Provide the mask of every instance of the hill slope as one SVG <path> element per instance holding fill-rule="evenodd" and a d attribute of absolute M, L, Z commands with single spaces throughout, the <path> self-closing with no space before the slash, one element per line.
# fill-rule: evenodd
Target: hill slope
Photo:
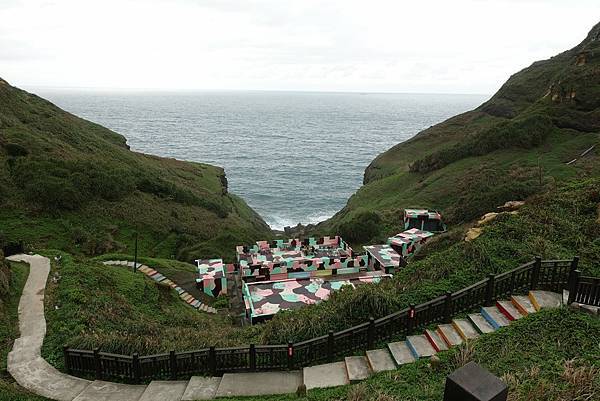
<path fill-rule="evenodd" d="M 554 186 L 556 182 L 579 176 L 597 175 L 599 171 L 597 149 L 572 165 L 565 164 L 599 142 L 600 122 L 600 24 L 597 24 L 581 44 L 548 60 L 538 62 L 512 76 L 491 99 L 476 109 L 454 117 L 421 132 L 412 139 L 397 145 L 377 157 L 365 171 L 363 187 L 350 198 L 345 208 L 318 228 L 324 231 L 338 230 L 355 242 L 364 242 L 396 232 L 400 227 L 400 211 L 409 205 L 443 208 L 450 223 L 455 224 L 470 220 L 509 200 L 521 199 Z M 376 222 L 374 229 L 365 231 L 357 229 L 372 221 Z"/>
<path fill-rule="evenodd" d="M 240 199 L 227 191 L 227 183 L 223 169 L 205 164 L 186 162 L 131 152 L 124 137 L 98 125 L 69 114 L 41 98 L 11 86 L 0 79 L 0 221 L 0 236 L 6 241 L 23 240 L 37 246 L 52 247 L 91 255 L 112 251 L 131 251 L 134 229 L 140 231 L 140 246 L 143 254 L 150 256 L 179 257 L 187 260 L 197 256 L 231 255 L 234 244 L 268 236 L 271 231 L 263 220 Z"/>

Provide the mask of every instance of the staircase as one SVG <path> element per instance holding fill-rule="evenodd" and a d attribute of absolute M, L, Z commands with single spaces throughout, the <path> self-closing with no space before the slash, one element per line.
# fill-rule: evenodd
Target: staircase
<path fill-rule="evenodd" d="M 200 311 L 214 314 L 218 313 L 216 309 L 203 303 L 195 298 L 190 294 L 174 282 L 150 267 L 143 265 L 138 265 L 138 270 L 156 282 L 169 286 L 177 292 L 181 300 L 185 302 L 192 307 Z M 125 261 L 106 261 L 102 262 L 104 265 L 134 267 L 134 262 L 123 260 Z"/>
<path fill-rule="evenodd" d="M 303 369 L 303 379 L 307 389 L 323 387 L 330 387 L 358 382 L 365 379 L 371 374 L 395 369 L 399 366 L 410 363 L 422 358 L 428 358 L 438 353 L 509 325 L 511 322 L 545 308 L 555 308 L 563 305 L 563 296 L 552 291 L 531 291 L 526 295 L 514 295 L 508 300 L 497 301 L 494 306 L 482 307 L 478 313 L 469 314 L 466 318 L 458 319 L 453 319 L 451 323 L 441 324 L 434 330 L 426 330 L 424 334 L 408 336 L 405 341 L 388 343 L 386 348 L 370 350 L 363 356 L 346 357 L 344 361 L 309 367 Z"/>

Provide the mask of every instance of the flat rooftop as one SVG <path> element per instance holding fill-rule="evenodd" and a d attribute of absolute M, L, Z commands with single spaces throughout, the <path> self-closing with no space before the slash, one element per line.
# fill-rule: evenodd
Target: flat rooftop
<path fill-rule="evenodd" d="M 288 279 L 276 281 L 268 281 L 249 283 L 243 283 L 243 293 L 248 315 L 253 322 L 267 319 L 282 310 L 293 310 L 328 299 L 331 293 L 345 286 L 355 287 L 362 284 L 376 283 L 393 276 L 379 272 L 365 272 L 357 275 L 326 279 L 316 277 L 307 279 Z"/>

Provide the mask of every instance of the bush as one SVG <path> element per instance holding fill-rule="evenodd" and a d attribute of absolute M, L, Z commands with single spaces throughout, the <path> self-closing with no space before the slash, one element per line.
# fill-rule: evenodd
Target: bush
<path fill-rule="evenodd" d="M 4 145 L 4 147 L 8 155 L 12 157 L 21 157 L 26 156 L 30 153 L 29 152 L 26 148 L 21 145 L 12 143 L 9 143 Z"/>
<path fill-rule="evenodd" d="M 378 234 L 381 228 L 381 220 L 378 214 L 373 212 L 361 212 L 350 220 L 340 224 L 337 230 L 345 240 L 351 243 L 366 243 Z"/>

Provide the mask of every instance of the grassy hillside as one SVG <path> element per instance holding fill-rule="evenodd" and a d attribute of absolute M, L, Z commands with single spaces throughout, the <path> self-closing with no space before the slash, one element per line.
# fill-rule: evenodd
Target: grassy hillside
<path fill-rule="evenodd" d="M 317 227 L 321 231 L 338 231 L 356 243 L 364 243 L 396 233 L 400 228 L 401 209 L 412 206 L 436 207 L 443 210 L 449 223 L 454 225 L 471 220 L 509 200 L 522 199 L 555 187 L 558 183 L 578 177 L 599 175 L 600 165 L 597 149 L 572 165 L 565 164 L 592 146 L 600 143 L 600 23 L 581 44 L 548 60 L 538 62 L 512 76 L 491 99 L 476 109 L 449 119 L 420 133 L 413 138 L 392 148 L 375 159 L 365 171 L 364 185 L 333 218 Z M 372 228 L 366 231 L 360 229 L 366 224 Z"/>
<path fill-rule="evenodd" d="M 437 401 L 442 399 L 446 375 L 470 361 L 475 361 L 501 378 L 509 385 L 509 401 L 547 400 L 552 401 L 594 400 L 600 399 L 600 319 L 563 308 L 555 310 L 544 311 L 519 320 L 495 333 L 485 335 L 468 346 L 440 353 L 441 365 L 439 370 L 432 369 L 427 358 L 405 365 L 394 371 L 377 374 L 360 384 L 329 389 L 317 389 L 309 391 L 306 397 L 299 398 L 295 395 L 239 398 L 244 401 L 265 400 L 308 400 L 312 401 L 331 400 L 370 401 Z"/>
<path fill-rule="evenodd" d="M 240 199 L 227 191 L 227 183 L 223 169 L 205 164 L 186 162 L 146 155 L 130 151 L 124 137 L 98 125 L 69 114 L 41 98 L 11 86 L 0 79 L 0 219 L 2 223 L 0 237 L 7 241 L 22 240 L 34 247 L 48 247 L 91 255 L 115 251 L 131 251 L 134 231 L 139 230 L 141 251 L 148 256 L 176 257 L 187 260 L 199 256 L 232 256 L 233 245 L 269 236 L 270 230 L 263 220 Z"/>

